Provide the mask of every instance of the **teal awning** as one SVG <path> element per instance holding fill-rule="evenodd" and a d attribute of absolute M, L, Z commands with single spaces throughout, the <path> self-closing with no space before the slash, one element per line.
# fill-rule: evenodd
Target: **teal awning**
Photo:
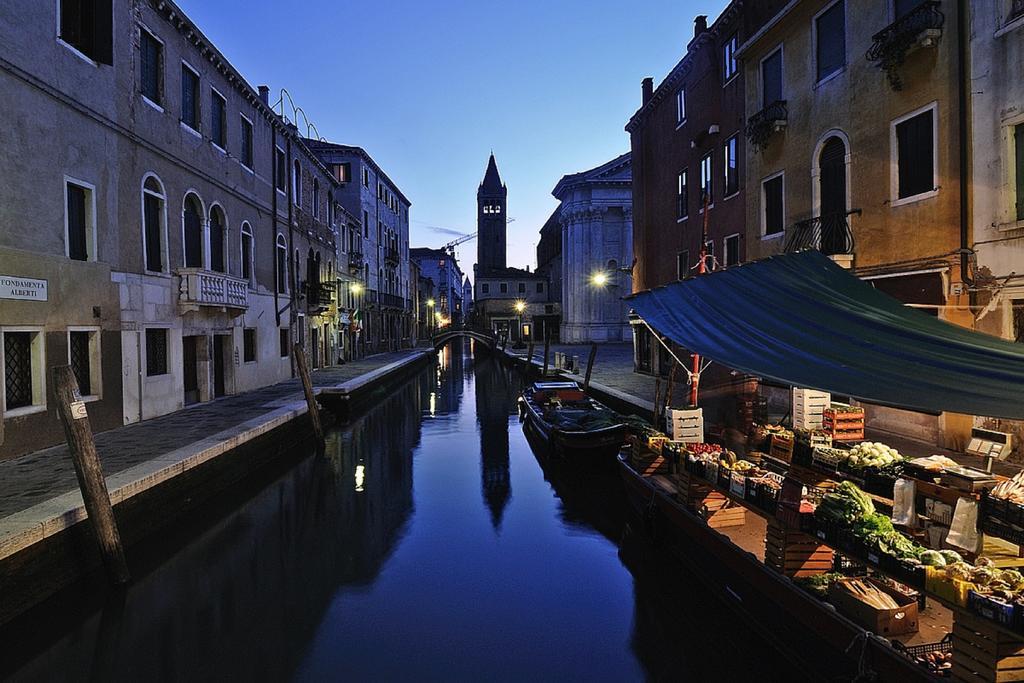
<path fill-rule="evenodd" d="M 871 402 L 926 411 L 947 411 L 1001 418 L 1024 419 L 1024 346 L 948 323 L 908 307 L 846 271 L 815 250 L 773 257 L 628 296 L 635 313 L 655 330 L 685 348 L 730 368 L 794 385 L 825 390 Z"/>

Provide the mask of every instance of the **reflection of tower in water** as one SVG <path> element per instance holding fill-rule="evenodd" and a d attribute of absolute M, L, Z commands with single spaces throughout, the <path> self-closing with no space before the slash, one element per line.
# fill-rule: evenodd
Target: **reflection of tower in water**
<path fill-rule="evenodd" d="M 481 480 L 483 498 L 490 511 L 494 529 L 499 530 L 505 509 L 511 497 L 509 466 L 509 444 L 508 425 L 511 408 L 514 404 L 514 392 L 501 367 L 493 357 L 485 355 L 474 363 L 476 407 L 479 425 L 481 452 Z"/>

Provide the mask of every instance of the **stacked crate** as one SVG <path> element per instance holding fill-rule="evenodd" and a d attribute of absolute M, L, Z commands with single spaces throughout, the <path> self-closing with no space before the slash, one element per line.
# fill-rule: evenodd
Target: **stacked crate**
<path fill-rule="evenodd" d="M 1024 681 L 1024 642 L 1020 635 L 1010 633 L 999 625 L 980 616 L 959 608 L 954 610 L 952 671 L 954 679 L 965 681 Z"/>
<path fill-rule="evenodd" d="M 721 528 L 743 526 L 746 522 L 746 509 L 734 503 L 718 490 L 709 490 L 698 494 L 702 496 L 694 501 L 695 508 L 711 528 Z"/>
<path fill-rule="evenodd" d="M 818 575 L 832 570 L 834 562 L 832 549 L 810 536 L 801 532 L 788 529 L 772 518 L 767 525 L 765 556 L 765 564 L 788 577 L 798 577 Z"/>
<path fill-rule="evenodd" d="M 685 443 L 704 443 L 704 424 L 702 408 L 680 410 L 670 410 L 668 417 L 668 430 L 672 440 Z"/>
<path fill-rule="evenodd" d="M 775 458 L 787 463 L 792 461 L 794 446 L 794 436 L 786 436 L 779 434 L 772 434 L 770 438 L 770 455 Z"/>
<path fill-rule="evenodd" d="M 838 410 L 831 408 L 824 410 L 822 428 L 831 435 L 833 441 L 862 441 L 865 437 L 865 415 L 863 409 L 850 410 L 847 406 L 846 410 Z"/>
<path fill-rule="evenodd" d="M 822 429 L 824 412 L 831 404 L 831 393 L 801 388 L 792 388 L 792 424 L 795 429 L 809 430 Z"/>

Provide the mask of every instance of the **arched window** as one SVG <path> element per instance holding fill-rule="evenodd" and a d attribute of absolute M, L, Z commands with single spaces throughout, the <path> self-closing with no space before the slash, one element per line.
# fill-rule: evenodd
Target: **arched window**
<path fill-rule="evenodd" d="M 222 208 L 218 205 L 213 205 L 210 210 L 209 222 L 210 232 L 210 266 L 211 270 L 222 273 L 226 271 L 225 255 L 226 229 L 226 219 Z"/>
<path fill-rule="evenodd" d="M 254 242 L 252 229 L 248 222 L 243 222 L 241 228 L 241 277 L 253 285 L 254 253 Z"/>
<path fill-rule="evenodd" d="M 815 162 L 817 174 L 817 190 L 820 231 L 819 243 L 815 246 L 827 255 L 852 253 L 853 243 L 847 218 L 848 204 L 848 151 L 846 141 L 838 134 L 831 134 L 822 144 Z"/>
<path fill-rule="evenodd" d="M 318 250 L 315 256 L 315 261 L 316 281 L 320 283 L 323 279 L 323 276 L 321 260 L 321 254 Z"/>
<path fill-rule="evenodd" d="M 164 272 L 166 247 L 166 196 L 162 186 L 157 177 L 150 175 L 144 179 L 142 200 L 143 206 L 143 245 L 146 270 L 154 272 Z"/>
<path fill-rule="evenodd" d="M 285 239 L 282 233 L 277 235 L 276 242 L 276 270 L 277 292 L 282 293 L 287 293 L 287 248 Z"/>
<path fill-rule="evenodd" d="M 306 276 L 308 284 L 314 284 L 317 280 L 317 265 L 313 249 L 309 248 L 307 256 L 306 271 Z"/>
<path fill-rule="evenodd" d="M 293 199 L 296 206 L 301 206 L 302 194 L 302 178 L 301 167 L 299 161 L 295 159 L 293 166 Z"/>
<path fill-rule="evenodd" d="M 201 201 L 195 193 L 188 193 L 184 200 L 183 219 L 184 263 L 187 268 L 203 268 L 203 227 L 202 223 L 203 209 Z"/>
<path fill-rule="evenodd" d="M 314 218 L 320 218 L 320 193 L 319 182 L 317 178 L 314 178 L 313 182 L 312 211 Z"/>
<path fill-rule="evenodd" d="M 333 192 L 329 190 L 328 195 L 328 214 L 327 218 L 329 225 L 333 225 L 335 221 L 335 210 L 333 196 Z"/>

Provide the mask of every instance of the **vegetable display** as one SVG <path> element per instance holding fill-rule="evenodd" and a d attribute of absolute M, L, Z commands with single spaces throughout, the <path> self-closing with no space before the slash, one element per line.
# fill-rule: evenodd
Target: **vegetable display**
<path fill-rule="evenodd" d="M 1024 470 L 1017 473 L 1014 477 L 998 484 L 991 490 L 990 495 L 994 497 L 1010 501 L 1019 504 L 1024 504 Z"/>
<path fill-rule="evenodd" d="M 903 462 L 903 458 L 897 450 L 879 442 L 862 442 L 850 450 L 846 463 L 851 469 L 875 468 L 884 469 Z"/>
<path fill-rule="evenodd" d="M 835 489 L 825 495 L 815 511 L 815 515 L 819 520 L 848 526 L 868 515 L 875 512 L 872 500 L 855 485 L 847 481 L 843 481 Z"/>

